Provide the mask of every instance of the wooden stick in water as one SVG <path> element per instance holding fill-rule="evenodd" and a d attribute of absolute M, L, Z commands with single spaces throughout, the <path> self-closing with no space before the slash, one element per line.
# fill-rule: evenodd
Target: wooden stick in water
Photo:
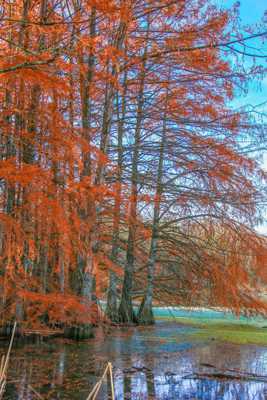
<path fill-rule="evenodd" d="M 8 366 L 10 355 L 14 339 L 17 323 L 16 321 L 15 321 L 8 349 L 6 356 L 3 356 L 1 360 L 0 371 L 0 400 L 2 397 L 5 389 L 6 383 L 6 373 Z"/>
<path fill-rule="evenodd" d="M 110 380 L 111 386 L 112 400 L 115 400 L 115 395 L 114 386 L 113 375 L 112 364 L 111 362 L 107 363 L 109 364 Z"/>
<path fill-rule="evenodd" d="M 96 384 L 92 390 L 87 398 L 87 400 L 91 400 L 89 399 L 95 400 L 97 395 L 99 391 L 103 381 L 106 375 L 109 368 L 109 365 L 107 365 L 103 374 L 99 381 Z"/>
<path fill-rule="evenodd" d="M 107 365 L 105 370 L 100 380 L 99 379 L 99 384 L 92 399 L 93 400 L 95 400 L 100 389 L 109 369 L 109 366 Z"/>
<path fill-rule="evenodd" d="M 110 362 L 108 362 L 106 367 L 102 376 L 99 380 L 95 385 L 92 390 L 89 394 L 86 400 L 96 400 L 96 398 L 98 394 L 104 380 L 108 372 L 110 376 L 111 391 L 112 395 L 112 400 L 115 400 L 115 395 L 113 378 L 112 365 Z"/>
<path fill-rule="evenodd" d="M 6 356 L 4 365 L 3 369 L 3 373 L 4 375 L 7 369 L 9 360 L 12 347 L 14 339 L 17 323 L 16 320 L 13 327 L 13 329 L 11 339 L 9 345 L 8 351 Z"/>
<path fill-rule="evenodd" d="M 28 387 L 36 396 L 37 397 L 42 400 L 45 399 L 30 385 L 28 385 Z"/>

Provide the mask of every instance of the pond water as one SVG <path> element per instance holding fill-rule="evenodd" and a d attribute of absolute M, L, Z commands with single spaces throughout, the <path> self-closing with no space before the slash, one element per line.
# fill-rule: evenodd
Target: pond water
<path fill-rule="evenodd" d="M 170 318 L 192 318 L 196 320 L 219 321 L 242 324 L 256 325 L 267 325 L 267 320 L 261 316 L 247 317 L 243 315 L 237 316 L 231 312 L 225 310 L 201 308 L 197 307 L 189 309 L 188 307 L 154 307 L 154 315 L 159 318 L 165 317 Z"/>
<path fill-rule="evenodd" d="M 262 400 L 267 398 L 267 383 L 255 380 L 215 379 L 205 378 L 193 379 L 192 373 L 211 372 L 212 368 L 201 364 L 213 364 L 219 371 L 229 369 L 267 376 L 267 347 L 252 345 L 238 345 L 217 342 L 213 340 L 203 341 L 197 339 L 190 342 L 187 338 L 198 328 L 186 327 L 174 322 L 158 321 L 154 327 L 118 329 L 105 336 L 102 329 L 98 330 L 96 338 L 92 340 L 78 343 L 61 339 L 50 339 L 41 343 L 16 343 L 12 352 L 8 374 L 8 383 L 4 399 L 33 400 L 39 398 L 32 388 L 38 392 L 44 399 L 86 399 L 93 386 L 102 374 L 108 360 L 114 365 L 114 376 L 116 400 L 132 399 L 185 400 Z M 105 382 L 96 399 L 106 400 L 111 398 L 109 385 Z M 3 344 L 1 350 L 5 351 Z"/>

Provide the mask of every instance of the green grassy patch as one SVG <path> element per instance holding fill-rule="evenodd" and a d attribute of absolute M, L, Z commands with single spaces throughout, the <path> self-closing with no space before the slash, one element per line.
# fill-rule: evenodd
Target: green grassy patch
<path fill-rule="evenodd" d="M 224 320 L 220 319 L 215 320 L 215 319 L 210 320 L 198 318 L 190 318 L 179 317 L 171 319 L 179 323 L 191 326 L 199 329 L 195 332 L 188 334 L 187 338 L 191 340 L 213 340 L 230 342 L 238 344 L 248 344 L 267 345 L 267 328 L 262 327 L 259 323 L 249 323 L 238 321 L 225 322 Z"/>
<path fill-rule="evenodd" d="M 263 328 L 256 328 L 249 326 L 232 326 L 220 324 L 216 325 L 214 325 L 201 327 L 198 332 L 191 334 L 192 339 L 211 340 L 225 341 L 234 343 L 239 344 L 248 344 L 267 345 L 267 330 Z"/>

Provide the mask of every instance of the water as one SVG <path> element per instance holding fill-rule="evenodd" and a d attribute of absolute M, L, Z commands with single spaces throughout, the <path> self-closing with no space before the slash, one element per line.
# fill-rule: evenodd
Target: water
<path fill-rule="evenodd" d="M 221 321 L 233 323 L 255 325 L 267 325 L 267 319 L 260 316 L 254 317 L 247 317 L 243 315 L 237 316 L 229 311 L 217 310 L 213 309 L 197 308 L 192 308 L 190 311 L 188 308 L 174 307 L 155 307 L 154 310 L 154 315 L 159 318 L 165 317 L 186 318 L 191 318 L 204 320 L 211 321 Z"/>
<path fill-rule="evenodd" d="M 203 363 L 215 365 L 219 371 L 223 369 L 234 369 L 267 376 L 267 347 L 252 345 L 237 345 L 209 340 L 204 341 L 198 340 L 190 341 L 189 336 L 197 328 L 181 326 L 177 323 L 158 321 L 155 327 L 141 328 L 126 328 L 113 331 L 107 336 L 103 334 L 103 330 L 98 330 L 97 337 L 93 340 L 77 343 L 60 339 L 51 339 L 45 342 L 36 344 L 16 344 L 12 353 L 8 375 L 8 384 L 4 399 L 34 400 L 38 398 L 31 388 L 32 387 L 46 399 L 86 399 L 95 382 L 101 375 L 108 360 L 114 364 L 115 391 L 117 400 L 131 399 L 186 400 L 260 400 L 267 399 L 267 383 L 256 381 L 247 381 L 212 379 L 192 379 L 190 375 L 194 372 L 211 372 L 212 369 L 202 365 Z M 110 399 L 109 386 L 105 383 L 97 398 L 103 400 Z"/>

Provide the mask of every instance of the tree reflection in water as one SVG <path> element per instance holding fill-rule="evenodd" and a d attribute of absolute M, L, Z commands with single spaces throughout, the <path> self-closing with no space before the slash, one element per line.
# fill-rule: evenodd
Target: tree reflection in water
<path fill-rule="evenodd" d="M 135 400 L 141 399 L 176 400 L 262 400 L 267 398 L 267 382 L 184 378 L 195 372 L 212 372 L 204 363 L 216 365 L 218 371 L 232 369 L 267 376 L 267 348 L 251 345 L 236 345 L 212 341 L 206 342 L 189 342 L 184 328 L 174 324 L 157 324 L 154 328 L 144 329 L 121 330 L 106 338 L 99 336 L 93 341 L 81 343 L 68 342 L 61 340 L 53 340 L 39 344 L 18 344 L 13 350 L 9 372 L 9 382 L 5 396 L 6 400 L 33 400 L 37 397 L 31 390 L 29 385 L 35 389 L 46 399 L 78 400 L 85 399 L 93 385 L 101 375 L 108 359 L 114 364 L 114 377 L 116 400 L 128 399 Z M 110 399 L 110 386 L 105 382 L 98 398 L 102 400 Z"/>

